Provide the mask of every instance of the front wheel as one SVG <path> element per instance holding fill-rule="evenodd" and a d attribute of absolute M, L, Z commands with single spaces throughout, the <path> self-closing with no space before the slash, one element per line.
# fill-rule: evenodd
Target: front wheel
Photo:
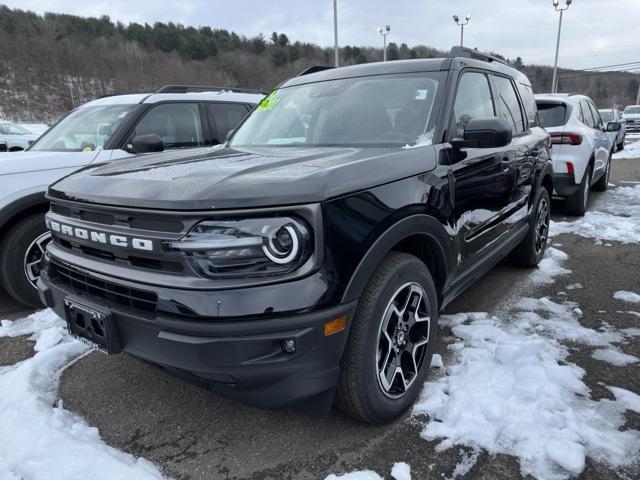
<path fill-rule="evenodd" d="M 609 182 L 611 172 L 612 158 L 612 153 L 610 153 L 605 171 L 598 181 L 593 185 L 593 190 L 601 192 L 607 190 Z"/>
<path fill-rule="evenodd" d="M 511 253 L 511 259 L 515 264 L 525 267 L 534 267 L 541 261 L 544 255 L 547 245 L 550 221 L 550 198 L 549 193 L 546 188 L 541 186 L 534 202 L 534 206 L 529 222 L 529 230 L 526 236 L 523 240 Z"/>
<path fill-rule="evenodd" d="M 406 253 L 392 252 L 382 262 L 370 280 L 361 297 L 341 364 L 341 372 L 336 399 L 337 406 L 346 413 L 362 421 L 373 424 L 383 424 L 396 418 L 412 405 L 423 385 L 428 372 L 436 342 L 438 311 L 436 289 L 429 270 L 419 259 Z"/>
<path fill-rule="evenodd" d="M 43 214 L 39 213 L 25 218 L 13 226 L 6 235 L 0 245 L 0 281 L 9 295 L 22 304 L 29 307 L 42 307 L 36 284 L 40 274 L 40 261 L 47 245 L 51 238 L 50 234 L 46 227 Z"/>

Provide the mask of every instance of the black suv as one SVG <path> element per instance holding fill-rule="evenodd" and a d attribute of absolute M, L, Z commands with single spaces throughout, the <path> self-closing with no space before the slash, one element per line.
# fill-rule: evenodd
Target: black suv
<path fill-rule="evenodd" d="M 264 99 L 223 148 L 145 155 L 118 163 L 91 166 L 58 182 L 48 189 L 51 209 L 46 218 L 53 237 L 43 261 L 43 273 L 39 283 L 42 300 L 68 322 L 70 331 L 111 354 L 122 351 L 233 397 L 261 407 L 295 407 L 325 415 L 334 401 L 343 411 L 370 423 L 383 423 L 400 415 L 413 401 L 425 381 L 436 340 L 438 312 L 506 255 L 527 268 L 538 264 L 546 247 L 552 179 L 548 134 L 537 125 L 535 104 L 528 78 L 494 58 L 455 48 L 450 58 L 379 63 L 331 69 L 314 68 L 286 82 Z"/>

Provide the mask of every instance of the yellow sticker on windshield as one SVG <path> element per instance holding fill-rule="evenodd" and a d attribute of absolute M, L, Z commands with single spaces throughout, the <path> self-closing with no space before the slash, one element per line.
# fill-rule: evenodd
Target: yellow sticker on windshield
<path fill-rule="evenodd" d="M 273 92 L 263 99 L 262 99 L 258 105 L 257 110 L 260 111 L 266 110 L 270 110 L 276 106 L 280 101 L 280 99 L 277 94 L 277 91 L 273 91 Z"/>

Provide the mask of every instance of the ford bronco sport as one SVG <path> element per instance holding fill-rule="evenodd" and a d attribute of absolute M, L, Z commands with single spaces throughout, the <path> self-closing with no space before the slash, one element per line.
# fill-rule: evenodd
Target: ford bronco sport
<path fill-rule="evenodd" d="M 325 415 L 334 401 L 342 410 L 365 422 L 380 423 L 391 421 L 411 405 L 424 383 L 435 346 L 439 311 L 508 254 L 521 266 L 534 267 L 545 253 L 552 180 L 548 134 L 537 125 L 535 101 L 527 78 L 495 58 L 456 48 L 450 58 L 366 64 L 332 69 L 314 68 L 286 82 L 266 97 L 223 147 L 205 150 L 144 155 L 118 163 L 92 165 L 53 184 L 47 193 L 52 205 L 46 220 L 53 236 L 45 256 L 39 285 L 43 301 L 68 322 L 69 330 L 109 353 L 125 352 L 234 398 L 262 407 L 293 407 Z"/>

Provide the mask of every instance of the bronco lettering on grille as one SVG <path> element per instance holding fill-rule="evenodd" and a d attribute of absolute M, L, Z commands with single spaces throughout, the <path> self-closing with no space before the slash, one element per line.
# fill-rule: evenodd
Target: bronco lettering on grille
<path fill-rule="evenodd" d="M 105 232 L 90 230 L 83 228 L 76 227 L 47 219 L 46 224 L 51 231 L 61 233 L 61 234 L 105 245 L 109 245 L 126 248 L 130 247 L 138 250 L 153 251 L 153 241 L 148 239 L 132 238 L 123 235 L 111 234 Z"/>

